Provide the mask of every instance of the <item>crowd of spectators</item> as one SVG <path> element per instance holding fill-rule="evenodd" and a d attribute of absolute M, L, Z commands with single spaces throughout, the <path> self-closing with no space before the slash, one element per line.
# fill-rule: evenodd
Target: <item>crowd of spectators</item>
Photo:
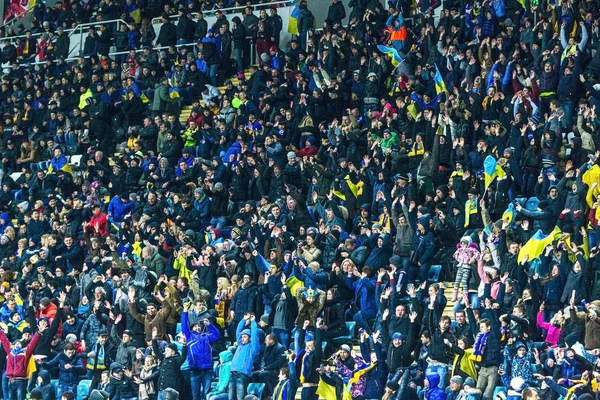
<path fill-rule="evenodd" d="M 4 65 L 0 91 L 0 343 L 1 397 L 5 400 L 43 399 L 191 400 L 246 399 L 392 399 L 451 400 L 542 399 L 591 400 L 600 395 L 600 291 L 598 254 L 600 123 L 595 111 L 600 102 L 600 9 L 596 1 L 408 0 L 383 4 L 376 0 L 332 0 L 325 23 L 319 28 L 306 0 L 300 1 L 288 22 L 277 14 L 282 4 L 145 0 L 64 1 L 50 8 L 38 0 L 32 26 L 6 33 L 0 58 Z M 77 57 L 70 53 L 69 27 L 121 18 L 128 23 L 92 25 Z M 217 9 L 238 5 L 247 7 L 233 18 Z M 201 12 L 216 9 L 216 23 L 209 25 Z M 280 45 L 289 28 L 295 34 L 289 44 Z M 152 19 L 160 16 L 160 31 L 154 32 Z"/>

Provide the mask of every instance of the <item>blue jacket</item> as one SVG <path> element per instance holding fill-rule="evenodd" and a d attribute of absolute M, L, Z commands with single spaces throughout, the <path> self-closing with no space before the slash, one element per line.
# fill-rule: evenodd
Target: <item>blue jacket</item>
<path fill-rule="evenodd" d="M 346 285 L 354 291 L 354 297 L 358 307 L 367 319 L 373 318 L 377 313 L 377 309 L 375 293 L 375 287 L 376 281 L 375 277 L 371 278 L 362 278 L 355 281 L 350 277 L 346 277 Z"/>
<path fill-rule="evenodd" d="M 232 363 L 231 371 L 241 373 L 249 377 L 251 376 L 254 359 L 258 356 L 260 349 L 260 341 L 258 333 L 258 327 L 256 321 L 251 321 L 251 332 L 250 336 L 251 340 L 246 344 L 242 344 L 242 331 L 244 331 L 246 320 L 242 319 L 239 323 L 236 332 L 236 337 L 238 346 L 234 355 Z"/>
<path fill-rule="evenodd" d="M 64 385 L 78 385 L 80 375 L 85 372 L 81 358 L 76 353 L 70 360 L 65 353 L 61 352 L 52 360 L 43 364 L 44 368 L 52 368 L 59 367 L 59 384 Z M 71 365 L 71 368 L 67 369 L 65 367 L 66 364 Z"/>
<path fill-rule="evenodd" d="M 426 375 L 427 380 L 429 381 L 429 389 L 424 389 L 424 400 L 446 400 L 446 394 L 443 390 L 439 388 L 439 384 L 440 378 L 439 374 L 434 372 Z"/>
<path fill-rule="evenodd" d="M 184 311 L 182 315 L 181 324 L 182 332 L 185 336 L 188 350 L 187 355 L 188 364 L 190 369 L 206 370 L 213 368 L 212 351 L 211 344 L 217 341 L 220 337 L 219 331 L 211 324 L 206 327 L 209 332 L 203 332 L 199 333 L 194 331 L 190 331 L 188 320 L 188 312 Z"/>
<path fill-rule="evenodd" d="M 133 202 L 129 201 L 125 203 L 123 203 L 119 196 L 115 196 L 110 200 L 108 207 L 108 213 L 110 217 L 111 221 L 118 222 L 122 222 L 127 214 L 131 212 L 132 213 L 136 210 Z"/>

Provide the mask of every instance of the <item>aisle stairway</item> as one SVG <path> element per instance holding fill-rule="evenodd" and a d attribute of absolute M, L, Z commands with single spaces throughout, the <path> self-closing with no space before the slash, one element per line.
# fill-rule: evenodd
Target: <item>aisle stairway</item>
<path fill-rule="evenodd" d="M 180 123 L 185 126 L 190 115 L 192 107 L 188 105 L 182 108 L 179 118 L 180 118 Z M 239 80 L 237 77 L 233 77 L 230 79 L 233 85 L 235 86 L 239 84 Z M 225 86 L 224 86 L 217 87 L 222 95 L 225 91 Z M 246 79 L 250 79 L 250 71 L 245 69 L 245 73 Z M 204 101 L 200 100 L 201 105 L 204 105 Z"/>
<path fill-rule="evenodd" d="M 445 294 L 448 300 L 443 315 L 449 315 L 452 319 L 454 315 L 453 310 L 455 303 L 451 301 L 453 286 L 454 286 L 453 282 L 445 282 Z M 181 110 L 180 119 L 180 123 L 184 125 L 186 124 L 191 112 L 191 106 L 186 106 Z M 360 355 L 360 346 L 356 342 L 353 347 L 354 352 Z M 295 397 L 296 400 L 301 400 L 301 390 L 298 390 Z M 236 86 L 240 81 L 236 78 L 231 78 L 232 82 Z M 219 91 L 223 94 L 225 90 L 225 86 L 220 86 Z M 250 75 L 248 71 L 245 71 L 246 77 L 248 79 Z M 203 104 L 203 101 L 200 102 Z"/>

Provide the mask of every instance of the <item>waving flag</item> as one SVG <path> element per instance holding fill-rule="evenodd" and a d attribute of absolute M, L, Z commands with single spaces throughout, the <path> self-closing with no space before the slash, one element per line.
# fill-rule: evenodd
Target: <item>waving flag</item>
<path fill-rule="evenodd" d="M 434 79 L 436 89 L 436 93 L 439 94 L 443 92 L 447 92 L 446 86 L 438 67 L 435 64 L 436 72 L 433 79 Z"/>
<path fill-rule="evenodd" d="M 489 154 L 484 161 L 484 168 L 485 188 L 487 189 L 491 183 L 495 178 L 501 178 L 506 176 L 506 174 L 502 167 L 499 165 L 494 157 Z"/>
<path fill-rule="evenodd" d="M 544 235 L 542 231 L 538 230 L 520 250 L 518 256 L 518 261 L 520 264 L 527 254 L 528 256 L 528 260 L 532 260 L 540 256 L 544 252 L 545 248 L 561 235 L 561 231 L 559 227 L 555 227 L 553 231 L 548 235 Z"/>
<path fill-rule="evenodd" d="M 439 94 L 435 97 L 429 102 L 428 103 L 423 100 L 416 92 L 413 92 L 410 96 L 411 100 L 413 100 L 416 105 L 421 111 L 421 112 L 427 109 L 429 109 L 434 110 L 439 102 L 441 98 L 442 94 Z"/>
<path fill-rule="evenodd" d="M 379 51 L 390 56 L 391 57 L 391 61 L 393 66 L 396 67 L 401 63 L 404 61 L 395 48 L 381 45 L 378 45 L 377 47 Z"/>
<path fill-rule="evenodd" d="M 292 34 L 293 35 L 298 35 L 299 31 L 298 30 L 297 19 L 301 11 L 300 7 L 296 6 L 290 15 L 288 25 L 288 33 Z"/>
<path fill-rule="evenodd" d="M 506 210 L 504 212 L 501 219 L 506 221 L 510 224 L 512 224 L 514 220 L 516 215 L 516 211 L 513 203 L 511 201 L 508 206 Z"/>

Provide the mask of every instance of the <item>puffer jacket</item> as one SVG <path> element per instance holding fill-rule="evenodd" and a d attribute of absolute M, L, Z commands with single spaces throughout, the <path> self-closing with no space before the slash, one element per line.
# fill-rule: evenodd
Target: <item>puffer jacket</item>
<path fill-rule="evenodd" d="M 339 244 L 334 235 L 329 234 L 320 240 L 324 243 L 323 250 L 321 256 L 321 261 L 322 259 L 321 265 L 324 270 L 330 271 L 333 263 L 336 257 L 336 251 Z"/>
<path fill-rule="evenodd" d="M 58 354 L 50 361 L 43 363 L 43 368 L 52 368 L 59 367 L 59 384 L 64 385 L 75 385 L 79 382 L 79 377 L 84 371 L 84 369 L 81 357 L 77 354 L 75 354 L 70 358 L 63 352 Z M 70 365 L 70 368 L 65 368 L 66 365 Z"/>
<path fill-rule="evenodd" d="M 356 280 L 346 276 L 346 286 L 354 291 L 354 299 L 357 306 L 365 318 L 369 319 L 374 317 L 377 313 L 377 307 L 375 295 L 376 281 L 375 277 L 371 278 L 367 277 Z"/>
<path fill-rule="evenodd" d="M 189 331 L 188 312 L 184 311 L 181 320 L 182 332 L 186 338 L 187 352 L 187 357 L 189 368 L 195 370 L 205 370 L 212 369 L 213 365 L 211 344 L 215 342 L 220 338 L 220 334 L 216 327 L 211 324 L 206 327 L 207 332 L 201 332 Z"/>
<path fill-rule="evenodd" d="M 27 375 L 27 369 L 28 361 L 36 347 L 40 337 L 38 333 L 35 334 L 30 342 L 25 349 L 21 349 L 19 352 L 11 351 L 11 346 L 9 341 L 4 332 L 0 330 L 0 343 L 7 355 L 6 362 L 6 376 L 10 379 L 25 379 Z"/>
<path fill-rule="evenodd" d="M 440 379 L 439 373 L 430 373 L 426 375 L 426 379 L 427 379 L 429 383 L 429 387 L 424 390 L 424 397 L 423 395 L 424 400 L 443 400 L 447 397 L 444 391 L 438 387 Z"/>
<path fill-rule="evenodd" d="M 79 338 L 85 342 L 90 345 L 97 342 L 98 334 L 102 326 L 101 322 L 97 318 L 95 314 L 91 313 L 83 324 Z"/>
<path fill-rule="evenodd" d="M 219 353 L 219 356 L 221 363 L 219 370 L 219 375 L 217 385 L 211 392 L 208 396 L 227 393 L 228 389 L 229 381 L 231 377 L 231 368 L 233 357 L 233 353 L 228 350 Z"/>

